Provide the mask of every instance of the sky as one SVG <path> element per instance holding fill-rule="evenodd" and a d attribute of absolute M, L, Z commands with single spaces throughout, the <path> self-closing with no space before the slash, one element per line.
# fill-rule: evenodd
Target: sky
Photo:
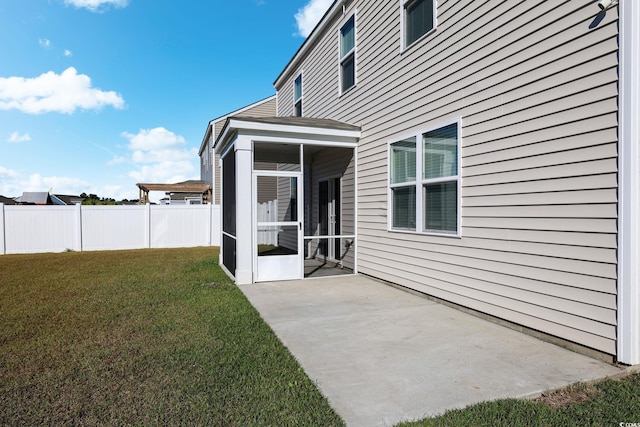
<path fill-rule="evenodd" d="M 331 4 L 329 0 L 0 0 L 0 196 L 16 197 L 27 191 L 50 191 L 56 194 L 93 194 L 118 200 L 139 198 L 137 183 L 171 183 L 200 178 L 198 151 L 209 121 L 275 94 L 274 81 Z M 164 195 L 151 193 L 156 200 Z"/>

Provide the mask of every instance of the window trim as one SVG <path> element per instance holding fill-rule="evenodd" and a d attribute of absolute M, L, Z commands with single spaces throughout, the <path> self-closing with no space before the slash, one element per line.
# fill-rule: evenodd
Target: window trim
<path fill-rule="evenodd" d="M 433 23 L 432 28 L 409 45 L 406 44 L 406 5 L 413 0 L 399 0 L 400 6 L 400 49 L 401 53 L 409 49 L 418 44 L 423 40 L 436 31 L 438 22 L 437 15 L 437 0 L 432 0 L 433 14 Z"/>
<path fill-rule="evenodd" d="M 304 97 L 304 83 L 303 72 L 301 71 L 294 80 L 293 89 L 293 115 L 295 116 L 302 117 L 304 114 L 304 105 L 303 101 Z M 296 83 L 299 78 L 300 80 L 300 97 L 296 98 Z M 298 102 L 300 105 L 300 116 L 297 115 L 297 106 Z"/>
<path fill-rule="evenodd" d="M 358 39 L 357 22 L 357 11 L 355 11 L 346 17 L 342 22 L 338 30 L 338 92 L 340 96 L 349 92 L 357 86 L 357 43 Z M 344 27 L 353 18 L 354 37 L 354 47 L 343 55 L 341 51 L 342 31 Z M 353 78 L 354 82 L 353 85 L 343 91 L 343 64 L 348 61 L 352 57 L 353 59 Z"/>
<path fill-rule="evenodd" d="M 448 121 L 440 122 L 433 126 L 420 128 L 413 132 L 400 135 L 388 141 L 387 146 L 387 231 L 392 232 L 447 237 L 461 238 L 461 210 L 462 198 L 461 152 L 462 145 L 461 128 L 462 118 L 460 117 Z M 424 179 L 423 174 L 424 145 L 423 138 L 424 134 L 452 125 L 456 123 L 457 141 L 457 174 L 452 176 Z M 424 225 L 424 185 L 454 181 L 457 183 L 456 232 L 426 231 Z M 392 145 L 396 143 L 414 137 L 416 141 L 416 176 L 414 181 L 391 184 Z M 415 187 L 415 229 L 393 228 L 393 188 Z"/>

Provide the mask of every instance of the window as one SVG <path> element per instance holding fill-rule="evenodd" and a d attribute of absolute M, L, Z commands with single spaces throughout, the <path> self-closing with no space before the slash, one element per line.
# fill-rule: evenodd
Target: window
<path fill-rule="evenodd" d="M 355 15 L 352 15 L 342 27 L 340 31 L 340 87 L 341 93 L 344 93 L 355 85 L 355 57 L 356 53 L 355 42 Z"/>
<path fill-rule="evenodd" d="M 389 196 L 390 200 L 390 228 L 394 230 L 455 235 L 459 235 L 459 149 L 458 122 L 437 129 L 421 132 L 417 135 L 390 144 L 389 154 L 390 160 Z"/>
<path fill-rule="evenodd" d="M 294 86 L 294 116 L 301 117 L 302 115 L 302 95 L 303 91 L 302 84 L 302 73 L 295 79 Z"/>
<path fill-rule="evenodd" d="M 403 48 L 408 47 L 421 38 L 435 27 L 435 0 L 402 0 L 402 14 L 404 37 L 404 43 Z"/>
<path fill-rule="evenodd" d="M 415 190 L 416 174 L 416 138 L 412 137 L 391 145 L 391 164 L 392 204 L 393 208 L 392 223 L 392 227 L 398 229 L 411 230 L 415 230 L 415 214 L 409 214 L 416 211 L 416 194 Z"/>

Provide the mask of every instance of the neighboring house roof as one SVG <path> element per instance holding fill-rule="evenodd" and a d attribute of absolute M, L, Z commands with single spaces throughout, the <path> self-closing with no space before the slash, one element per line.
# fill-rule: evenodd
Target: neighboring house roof
<path fill-rule="evenodd" d="M 47 192 L 23 192 L 22 196 L 21 196 L 15 200 L 19 204 L 44 205 L 66 205 L 66 203 L 54 195 Z"/>
<path fill-rule="evenodd" d="M 246 111 L 257 107 L 262 104 L 276 99 L 277 95 L 273 95 L 266 98 L 241 108 L 211 120 L 203 138 L 199 151 L 199 155 L 201 155 L 205 148 L 208 140 L 210 136 L 213 131 L 213 124 L 226 119 L 229 117 L 238 115 Z"/>
<path fill-rule="evenodd" d="M 55 195 L 54 194 L 50 194 L 49 197 L 53 205 L 67 205 L 67 203 L 66 203 Z"/>
<path fill-rule="evenodd" d="M 57 194 L 55 196 L 66 204 L 69 205 L 77 204 L 81 203 L 86 199 L 84 198 L 79 196 L 73 195 L 63 195 Z"/>
<path fill-rule="evenodd" d="M 16 203 L 14 199 L 13 198 L 9 198 L 4 196 L 0 196 L 0 203 L 7 205 L 15 205 Z"/>

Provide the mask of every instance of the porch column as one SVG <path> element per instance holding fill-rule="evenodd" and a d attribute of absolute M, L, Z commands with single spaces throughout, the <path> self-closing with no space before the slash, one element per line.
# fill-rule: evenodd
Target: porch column
<path fill-rule="evenodd" d="M 235 143 L 236 157 L 236 268 L 235 280 L 237 285 L 250 284 L 253 282 L 252 268 L 252 256 L 253 252 L 252 239 L 253 222 L 252 211 L 252 140 L 245 136 L 238 135 Z"/>

